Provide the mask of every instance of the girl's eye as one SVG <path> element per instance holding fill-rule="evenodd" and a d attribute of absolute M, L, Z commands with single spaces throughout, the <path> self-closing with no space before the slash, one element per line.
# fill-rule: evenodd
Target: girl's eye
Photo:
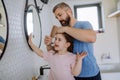
<path fill-rule="evenodd" d="M 61 41 L 60 37 L 59 40 L 60 41 Z"/>

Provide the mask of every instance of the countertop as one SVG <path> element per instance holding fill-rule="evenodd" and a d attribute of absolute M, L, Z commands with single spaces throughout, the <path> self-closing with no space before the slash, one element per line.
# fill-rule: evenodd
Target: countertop
<path fill-rule="evenodd" d="M 120 63 L 115 63 L 117 64 L 103 64 L 99 65 L 99 66 L 101 73 L 107 73 L 120 72 Z"/>

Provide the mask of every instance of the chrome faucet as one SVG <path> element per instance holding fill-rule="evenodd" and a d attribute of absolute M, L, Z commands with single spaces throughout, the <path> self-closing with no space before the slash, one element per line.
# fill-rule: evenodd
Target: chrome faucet
<path fill-rule="evenodd" d="M 40 75 L 44 75 L 44 69 L 49 69 L 51 68 L 47 65 L 44 65 L 40 67 Z"/>

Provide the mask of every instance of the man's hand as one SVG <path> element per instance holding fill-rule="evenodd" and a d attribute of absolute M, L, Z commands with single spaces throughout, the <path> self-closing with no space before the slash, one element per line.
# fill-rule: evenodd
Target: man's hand
<path fill-rule="evenodd" d="M 67 26 L 63 27 L 58 27 L 57 33 L 64 33 L 66 31 L 67 27 Z"/>

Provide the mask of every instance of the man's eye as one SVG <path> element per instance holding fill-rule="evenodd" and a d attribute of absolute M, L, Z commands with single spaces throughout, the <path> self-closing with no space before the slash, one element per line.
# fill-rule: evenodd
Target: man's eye
<path fill-rule="evenodd" d="M 61 16 L 60 14 L 59 16 Z"/>
<path fill-rule="evenodd" d="M 61 16 L 63 14 L 58 14 L 58 16 Z"/>

